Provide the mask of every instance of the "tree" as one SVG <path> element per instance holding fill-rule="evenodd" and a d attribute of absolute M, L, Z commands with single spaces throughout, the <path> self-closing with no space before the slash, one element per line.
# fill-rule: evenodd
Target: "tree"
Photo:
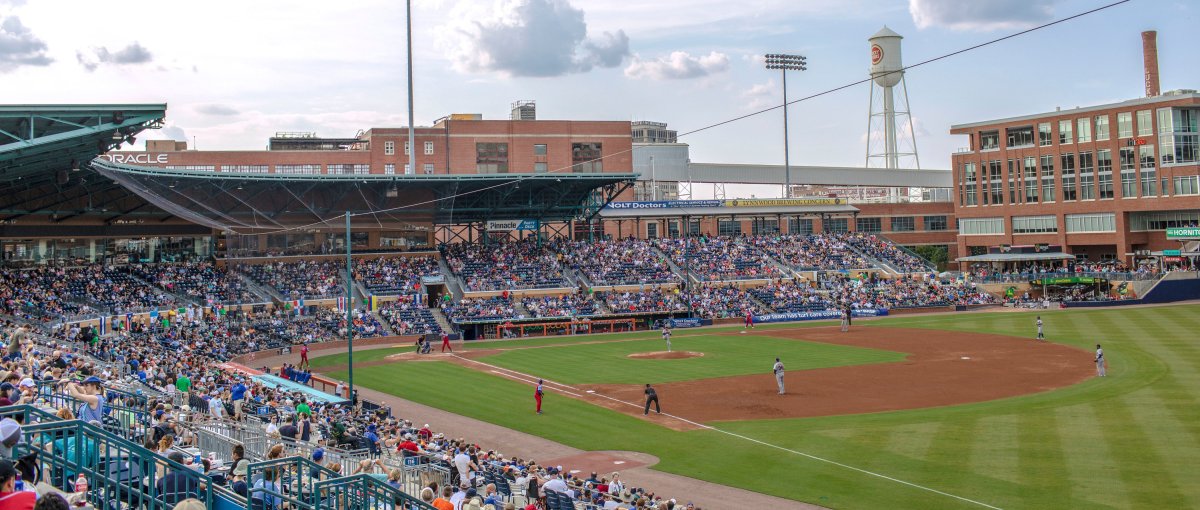
<path fill-rule="evenodd" d="M 948 246 L 944 245 L 921 245 L 908 247 L 914 252 L 923 258 L 933 263 L 936 267 L 938 271 L 944 271 L 948 262 Z"/>

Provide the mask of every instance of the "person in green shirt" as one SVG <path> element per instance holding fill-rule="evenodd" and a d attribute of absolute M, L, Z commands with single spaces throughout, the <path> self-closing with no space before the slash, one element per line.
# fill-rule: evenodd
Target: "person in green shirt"
<path fill-rule="evenodd" d="M 311 416 L 312 414 L 311 410 L 309 406 L 303 398 L 297 406 L 296 409 L 297 414 L 299 414 Z"/>
<path fill-rule="evenodd" d="M 190 390 L 191 386 L 191 382 L 186 373 L 181 372 L 177 379 L 175 383 L 176 388 L 180 393 L 187 394 Z"/>

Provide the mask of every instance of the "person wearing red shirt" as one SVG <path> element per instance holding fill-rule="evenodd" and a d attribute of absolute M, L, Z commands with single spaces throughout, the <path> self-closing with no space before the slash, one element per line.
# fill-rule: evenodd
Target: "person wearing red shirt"
<path fill-rule="evenodd" d="M 411 434 L 406 434 L 403 440 L 397 446 L 397 452 L 402 452 L 407 451 L 413 454 L 419 453 L 419 448 L 415 442 L 414 442 Z"/>
<path fill-rule="evenodd" d="M 7 510 L 33 510 L 36 500 L 36 493 L 25 491 L 15 491 L 15 484 L 18 473 L 11 461 L 7 460 L 0 460 L 0 509 Z"/>
<path fill-rule="evenodd" d="M 301 368 L 309 366 L 309 362 L 308 355 L 309 349 L 306 343 L 301 345 L 300 352 L 301 360 L 299 365 Z"/>
<path fill-rule="evenodd" d="M 441 351 L 444 353 L 448 348 L 452 354 L 453 351 L 448 334 L 443 331 L 441 335 L 442 342 Z"/>

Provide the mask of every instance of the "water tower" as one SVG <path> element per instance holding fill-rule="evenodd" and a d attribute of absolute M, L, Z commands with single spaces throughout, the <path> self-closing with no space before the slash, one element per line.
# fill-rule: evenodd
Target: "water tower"
<path fill-rule="evenodd" d="M 871 87 L 866 166 L 889 168 L 920 168 L 908 99 L 901 56 L 901 36 L 885 26 L 869 39 L 871 56 Z"/>

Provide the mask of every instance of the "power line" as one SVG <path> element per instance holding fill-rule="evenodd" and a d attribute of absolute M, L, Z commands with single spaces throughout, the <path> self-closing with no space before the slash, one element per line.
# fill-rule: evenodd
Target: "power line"
<path fill-rule="evenodd" d="M 1132 0 L 1120 0 L 1096 8 L 1036 26 L 912 64 L 886 74 L 899 73 L 985 47 L 1073 20 L 1130 2 Z M 767 113 L 787 106 L 827 95 L 870 82 L 874 77 L 869 77 L 780 104 L 680 133 L 676 137 L 682 137 L 698 133 Z M 510 181 L 478 189 L 406 205 L 351 214 L 352 217 L 385 213 L 432 204 L 520 183 L 541 174 L 525 174 Z M 344 218 L 345 212 L 326 219 L 300 226 L 265 232 L 256 232 L 255 235 L 260 234 L 268 235 L 309 228 L 320 225 L 325 225 L 334 220 Z M 637 148 L 631 148 L 587 161 L 589 163 L 633 152 Z M 563 172 L 574 168 L 574 164 L 546 172 L 550 174 Z"/>

